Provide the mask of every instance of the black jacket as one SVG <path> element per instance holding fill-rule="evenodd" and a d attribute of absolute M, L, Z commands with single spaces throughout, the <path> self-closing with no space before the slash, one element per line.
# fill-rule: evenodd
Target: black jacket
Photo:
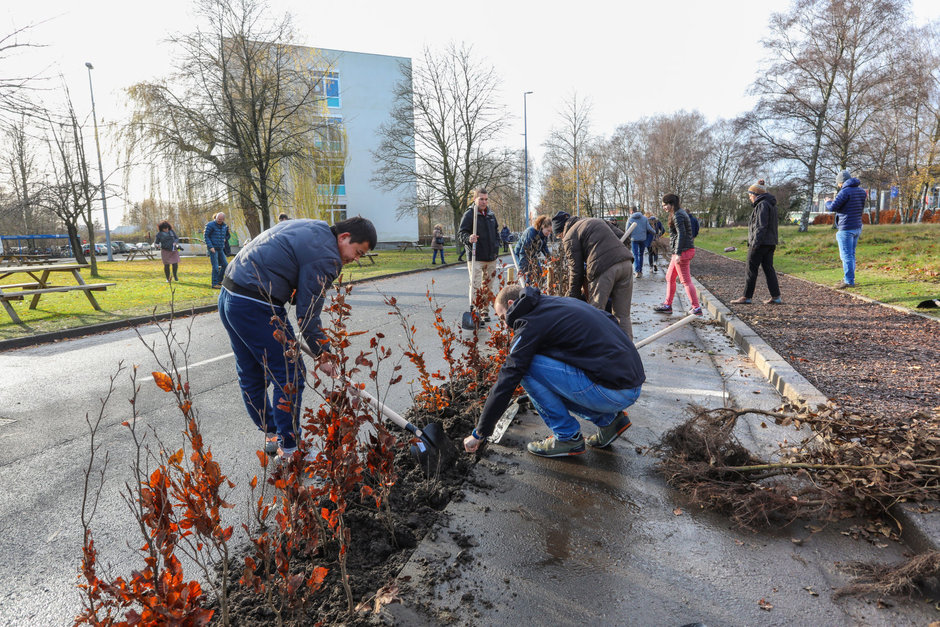
<path fill-rule="evenodd" d="M 757 195 L 753 204 L 753 209 L 749 223 L 748 244 L 750 248 L 764 245 L 778 245 L 778 215 L 775 197 L 768 193 Z"/>
<path fill-rule="evenodd" d="M 569 298 L 543 295 L 535 287 L 528 287 L 507 311 L 507 322 L 513 330 L 510 352 L 487 399 L 477 425 L 477 433 L 483 437 L 491 435 L 496 423 L 510 402 L 513 392 L 526 374 L 534 355 L 544 355 L 580 369 L 594 382 L 610 389 L 628 389 L 640 386 L 645 380 L 643 365 L 634 345 L 613 316 L 582 301 Z"/>
<path fill-rule="evenodd" d="M 479 237 L 476 248 L 476 259 L 482 261 L 494 261 L 499 255 L 501 244 L 497 222 L 493 213 L 489 209 L 485 215 L 477 215 L 477 233 Z M 473 205 L 462 217 L 457 236 L 458 240 L 465 245 L 468 257 L 472 251 L 472 246 L 468 241 L 473 232 L 473 213 L 477 209 Z"/>
<path fill-rule="evenodd" d="M 672 254 L 679 255 L 687 250 L 694 248 L 694 237 L 692 231 L 690 216 L 684 209 L 679 208 L 675 210 L 670 226 L 670 242 Z"/>

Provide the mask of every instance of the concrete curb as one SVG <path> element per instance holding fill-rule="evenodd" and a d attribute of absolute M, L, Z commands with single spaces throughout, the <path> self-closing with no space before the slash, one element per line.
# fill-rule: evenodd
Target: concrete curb
<path fill-rule="evenodd" d="M 804 402 L 811 407 L 827 403 L 829 399 L 799 373 L 781 356 L 775 351 L 753 330 L 738 318 L 719 300 L 713 295 L 699 282 L 693 278 L 693 282 L 699 293 L 701 302 L 711 314 L 721 325 L 727 334 L 734 342 L 755 364 L 773 386 L 787 399 L 797 402 Z"/>
<path fill-rule="evenodd" d="M 217 304 L 210 304 L 184 310 L 153 315 L 122 319 L 98 324 L 64 329 L 56 331 L 0 340 L 0 353 L 9 350 L 34 346 L 63 340 L 76 338 L 145 325 L 174 318 L 179 319 L 211 312 L 217 310 Z M 462 265 L 464 262 L 455 262 L 437 267 L 421 268 L 385 275 L 353 280 L 344 283 L 352 285 L 364 282 L 378 280 L 443 269 L 452 266 Z"/>
<path fill-rule="evenodd" d="M 801 375 L 775 351 L 753 330 L 738 318 L 699 282 L 693 278 L 693 282 L 698 290 L 700 300 L 734 342 L 755 364 L 773 386 L 787 399 L 799 402 L 805 402 L 811 407 L 827 403 L 827 397 Z M 892 507 L 892 514 L 901 528 L 901 536 L 905 543 L 917 552 L 940 551 L 940 517 L 935 513 L 923 513 L 918 510 L 920 505 L 913 503 L 902 503 Z M 936 503 L 928 503 L 933 507 L 940 506 Z M 869 299 L 852 294 L 858 298 Z"/>

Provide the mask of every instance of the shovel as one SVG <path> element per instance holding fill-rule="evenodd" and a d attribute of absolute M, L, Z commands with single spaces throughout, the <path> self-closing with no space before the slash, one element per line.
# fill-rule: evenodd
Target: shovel
<path fill-rule="evenodd" d="M 434 422 L 428 423 L 422 430 L 364 390 L 360 389 L 356 386 L 351 386 L 353 394 L 364 400 L 377 411 L 380 419 L 383 415 L 396 425 L 408 431 L 418 438 L 418 442 L 410 446 L 410 452 L 420 466 L 426 477 L 432 477 L 445 467 L 450 467 L 457 456 L 456 449 L 439 423 Z M 301 344 L 302 350 L 312 358 L 317 358 L 306 345 Z"/>
<path fill-rule="evenodd" d="M 520 271 L 518 262 L 514 252 L 513 247 L 510 247 L 510 252 L 515 269 L 516 276 L 521 287 L 525 287 L 525 283 L 522 275 Z"/>
<path fill-rule="evenodd" d="M 462 318 L 461 325 L 464 330 L 473 330 L 477 325 L 473 310 L 473 276 L 476 266 L 476 253 L 477 241 L 472 242 L 471 257 L 470 282 L 471 287 L 470 292 L 470 311 L 464 312 Z M 477 210 L 475 205 L 472 206 L 473 216 L 473 223 L 472 234 L 476 237 L 477 231 Z"/>

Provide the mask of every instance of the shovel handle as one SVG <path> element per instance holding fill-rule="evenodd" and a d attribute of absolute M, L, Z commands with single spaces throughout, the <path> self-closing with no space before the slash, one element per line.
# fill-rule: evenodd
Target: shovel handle
<path fill-rule="evenodd" d="M 354 395 L 363 399 L 373 407 L 379 414 L 380 419 L 384 414 L 391 422 L 421 438 L 423 434 L 418 428 L 392 409 L 364 390 L 360 389 L 356 385 L 351 385 L 352 392 Z M 316 358 L 310 349 L 300 341 L 301 350 L 311 357 Z"/>
<path fill-rule="evenodd" d="M 627 229 L 624 234 L 621 238 L 621 242 L 625 243 L 627 239 L 635 228 L 636 228 L 637 224 L 637 222 L 633 222 Z"/>
<path fill-rule="evenodd" d="M 635 348 L 638 349 L 650 343 L 663 336 L 676 330 L 689 323 L 698 316 L 690 314 L 682 319 L 655 333 L 635 344 Z"/>

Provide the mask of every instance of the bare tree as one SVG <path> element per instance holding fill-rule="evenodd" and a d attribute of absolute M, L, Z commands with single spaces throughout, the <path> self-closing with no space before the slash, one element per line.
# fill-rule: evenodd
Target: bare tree
<path fill-rule="evenodd" d="M 774 148 L 776 158 L 799 162 L 805 170 L 804 178 L 808 201 L 800 225 L 801 232 L 807 228 L 811 204 L 815 196 L 817 179 L 827 122 L 832 118 L 831 108 L 841 65 L 846 53 L 849 26 L 843 21 L 834 20 L 832 14 L 834 0 L 796 0 L 787 13 L 774 13 L 771 17 L 768 36 L 763 41 L 769 60 L 751 89 L 760 98 L 753 117 L 753 130 L 770 146 Z"/>
<path fill-rule="evenodd" d="M 25 117 L 21 116 L 19 120 L 15 121 L 7 128 L 6 137 L 9 151 L 5 159 L 9 174 L 19 215 L 22 219 L 21 226 L 23 234 L 29 233 L 33 223 L 32 219 L 34 208 L 32 198 L 37 182 L 37 169 L 35 161 L 35 154 L 28 136 Z"/>
<path fill-rule="evenodd" d="M 197 0 L 198 14 L 209 26 L 171 39 L 179 51 L 180 65 L 175 75 L 164 81 L 137 84 L 128 90 L 136 109 L 126 133 L 131 147 L 139 154 L 154 150 L 162 158 L 161 167 L 170 162 L 190 176 L 202 179 L 237 201 L 252 237 L 271 225 L 271 215 L 278 197 L 289 197 L 292 184 L 301 185 L 297 172 L 313 173 L 319 183 L 331 184 L 318 168 L 324 153 L 317 145 L 327 146 L 329 171 L 337 181 L 345 164 L 345 146 L 340 147 L 341 155 L 332 154 L 335 138 L 327 117 L 325 92 L 332 79 L 327 61 L 311 55 L 312 50 L 290 45 L 294 32 L 289 15 L 273 23 L 266 18 L 267 7 L 262 0 Z"/>
<path fill-rule="evenodd" d="M 32 43 L 25 38 L 38 24 L 30 24 L 25 26 L 16 28 L 7 34 L 0 36 L 0 121 L 12 114 L 12 119 L 27 113 L 32 113 L 34 109 L 27 96 L 35 81 L 40 78 L 36 75 L 25 74 L 17 76 L 3 69 L 3 64 L 17 53 L 29 48 L 42 47 L 38 44 Z"/>
<path fill-rule="evenodd" d="M 549 172 L 561 173 L 569 170 L 574 183 L 573 192 L 573 202 L 570 207 L 576 215 L 580 215 L 583 193 L 581 184 L 582 170 L 589 144 L 593 143 L 590 134 L 591 103 L 583 99 L 579 102 L 578 95 L 574 91 L 564 103 L 559 115 L 562 125 L 552 130 L 544 145 L 546 152 L 544 157 L 546 168 Z M 589 210 L 587 215 L 594 215 Z"/>
<path fill-rule="evenodd" d="M 472 191 L 479 186 L 498 187 L 509 173 L 509 165 L 502 160 L 496 142 L 505 124 L 506 113 L 496 102 L 499 79 L 494 68 L 474 58 L 470 47 L 451 45 L 440 54 L 427 47 L 414 67 L 401 66 L 402 78 L 396 88 L 396 101 L 390 121 L 379 128 L 380 143 L 373 155 L 377 167 L 372 180 L 385 189 L 406 189 L 410 198 L 398 211 L 405 214 L 415 211 L 418 200 L 413 190 L 416 183 L 419 189 L 431 190 L 450 207 L 455 230 L 471 199 Z"/>

